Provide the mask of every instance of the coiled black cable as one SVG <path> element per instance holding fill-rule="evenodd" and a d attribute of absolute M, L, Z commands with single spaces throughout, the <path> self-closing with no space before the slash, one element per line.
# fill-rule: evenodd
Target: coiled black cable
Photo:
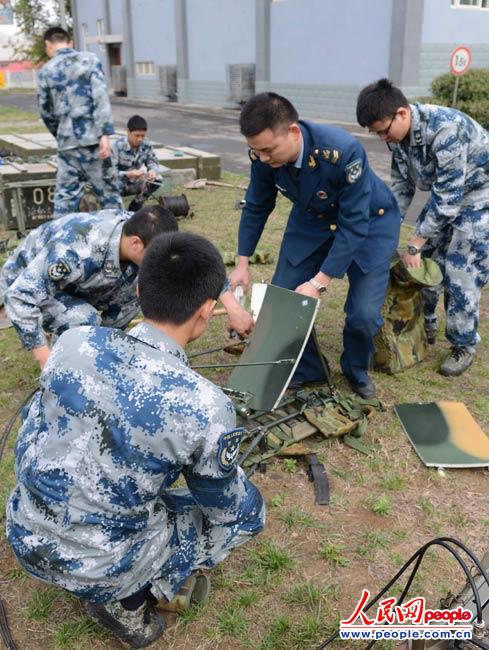
<path fill-rule="evenodd" d="M 489 586 L 489 576 L 482 564 L 477 557 L 468 547 L 458 540 L 450 537 L 440 537 L 432 540 L 423 545 L 401 568 L 383 589 L 372 599 L 364 606 L 364 611 L 368 611 L 392 586 L 401 577 L 411 564 L 416 563 L 398 600 L 398 604 L 402 603 L 407 594 L 427 550 L 432 546 L 437 545 L 442 547 L 449 551 L 455 558 L 463 570 L 467 578 L 474 596 L 476 609 L 476 613 L 471 622 L 476 618 L 478 623 L 482 623 L 482 608 L 480 597 L 476 585 L 469 568 L 458 552 L 453 549 L 450 544 L 457 546 L 469 556 L 479 570 L 487 585 Z M 338 630 L 315 649 L 317 650 L 323 650 L 339 636 L 340 631 Z M 470 642 L 485 650 L 489 650 L 489 645 L 474 639 Z M 367 645 L 365 650 L 372 648 L 378 641 L 374 640 Z M 483 605 L 485 606 L 489 600 Z"/>

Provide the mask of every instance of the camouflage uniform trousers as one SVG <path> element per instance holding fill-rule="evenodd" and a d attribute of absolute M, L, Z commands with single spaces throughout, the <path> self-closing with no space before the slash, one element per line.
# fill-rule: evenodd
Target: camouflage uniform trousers
<path fill-rule="evenodd" d="M 232 550 L 246 542 L 261 531 L 265 521 L 265 509 L 262 500 L 258 498 L 246 521 L 239 524 L 229 525 L 217 525 L 207 522 L 189 491 L 183 488 L 168 491 L 165 495 L 165 504 L 168 509 L 168 524 L 173 527 L 173 533 L 168 544 L 171 555 L 151 581 L 151 592 L 159 600 L 164 597 L 170 601 L 178 592 L 187 578 L 198 569 L 210 569 L 226 559 Z"/>
<path fill-rule="evenodd" d="M 90 146 L 58 151 L 56 187 L 54 202 L 54 210 L 53 217 L 58 218 L 66 214 L 79 211 L 80 200 L 84 193 L 86 184 L 89 183 L 100 204 L 100 209 L 123 209 L 120 193 L 117 171 L 110 157 L 104 160 L 99 159 L 98 154 L 99 149 L 98 145 Z"/>
<path fill-rule="evenodd" d="M 422 289 L 425 325 L 433 327 L 436 325 L 436 308 L 439 296 L 443 288 L 446 317 L 446 337 L 452 345 L 465 348 L 473 354 L 480 339 L 477 333 L 481 292 L 489 278 L 489 211 L 483 213 L 480 222 L 469 223 L 461 229 L 451 227 L 442 233 L 432 244 L 427 246 L 423 255 L 431 258 L 438 263 L 443 275 L 443 282 L 437 287 Z"/>

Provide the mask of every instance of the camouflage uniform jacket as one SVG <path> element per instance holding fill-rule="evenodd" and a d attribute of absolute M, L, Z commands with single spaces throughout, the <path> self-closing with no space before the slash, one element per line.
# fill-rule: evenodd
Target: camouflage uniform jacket
<path fill-rule="evenodd" d="M 434 238 L 450 225 L 462 230 L 471 226 L 464 222 L 478 217 L 478 212 L 489 210 L 489 133 L 470 117 L 454 109 L 431 105 L 411 104 L 411 127 L 408 141 L 388 145 L 392 153 L 392 187 L 403 217 L 411 203 L 416 189 L 431 191 L 431 195 L 418 218 L 416 233 L 423 238 Z"/>
<path fill-rule="evenodd" d="M 97 323 L 117 327 L 125 327 L 139 310 L 139 304 L 136 293 L 138 267 L 128 262 L 122 269 L 119 258 L 119 247 L 123 224 L 130 215 L 119 210 L 103 210 L 96 213 L 76 213 L 43 224 L 29 234 L 8 259 L 0 273 L 0 286 L 3 291 L 7 312 L 18 332 L 23 344 L 29 349 L 45 345 L 46 316 L 43 312 L 47 309 L 55 313 L 70 306 L 63 299 L 63 295 L 74 296 L 88 303 L 101 313 Z M 77 316 L 73 307 L 73 318 Z"/>
<path fill-rule="evenodd" d="M 38 103 L 41 116 L 49 131 L 57 138 L 59 150 L 63 150 L 96 145 L 102 135 L 110 135 L 114 133 L 114 127 L 109 99 L 102 66 L 99 59 L 92 52 L 78 52 L 71 48 L 60 48 L 54 57 L 43 66 L 39 73 L 38 82 Z"/>
<path fill-rule="evenodd" d="M 129 335 L 111 328 L 85 327 L 68 330 L 59 338 L 41 376 L 41 389 L 29 406 L 15 451 L 17 483 L 8 503 L 8 539 L 21 563 L 37 577 L 53 582 L 88 600 L 101 601 L 124 598 L 151 581 L 168 558 L 176 524 L 170 487 L 182 472 L 191 494 L 204 516 L 204 526 L 222 527 L 222 535 L 236 524 L 247 520 L 251 531 L 255 523 L 260 529 L 263 522 L 256 514 L 262 506 L 261 495 L 235 463 L 242 430 L 236 428 L 235 407 L 219 388 L 188 367 L 185 352 L 172 338 L 144 322 L 132 329 Z M 184 552 L 191 529 L 178 530 L 179 553 Z"/>
<path fill-rule="evenodd" d="M 127 136 L 123 136 L 115 142 L 113 149 L 113 155 L 115 164 L 118 170 L 119 177 L 122 181 L 126 179 L 126 172 L 130 170 L 139 169 L 145 165 L 147 171 L 153 171 L 158 175 L 160 171 L 160 165 L 157 159 L 151 142 L 144 140 L 137 149 L 133 149 L 128 141 Z"/>

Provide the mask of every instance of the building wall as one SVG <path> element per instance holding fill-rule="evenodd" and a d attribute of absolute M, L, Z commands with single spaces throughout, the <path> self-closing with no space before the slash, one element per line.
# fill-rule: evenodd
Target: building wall
<path fill-rule="evenodd" d="M 86 22 L 90 36 L 97 34 L 97 19 L 105 18 L 111 33 L 123 34 L 121 58 L 128 71 L 128 94 L 142 98 L 163 98 L 160 92 L 158 66 L 179 64 L 178 100 L 183 103 L 194 103 L 229 106 L 225 64 L 238 63 L 258 63 L 261 68 L 255 91 L 272 90 L 287 95 L 304 115 L 354 122 L 356 98 L 361 87 L 397 68 L 402 72 L 398 82 L 409 97 L 427 94 L 433 78 L 448 70 L 450 53 L 457 44 L 469 44 L 473 55 L 473 67 L 489 67 L 489 10 L 453 9 L 449 0 L 416 0 L 416 9 L 407 21 L 404 0 L 273 0 L 268 7 L 265 0 L 75 0 L 79 25 Z M 108 73 L 107 49 L 95 43 L 87 48 L 99 55 Z M 154 74 L 141 74 L 136 64 L 145 61 L 155 63 Z M 131 24 L 133 58 L 128 60 L 130 48 L 127 30 Z M 186 26 L 184 34 L 176 33 L 182 25 Z M 110 21 L 104 16 L 109 6 Z"/>
<path fill-rule="evenodd" d="M 128 74 L 128 92 L 134 96 L 144 98 L 161 98 L 158 65 L 176 65 L 176 42 L 174 4 L 173 0 L 131 0 L 132 37 L 133 42 L 135 69 L 133 77 Z M 151 75 L 137 73 L 137 62 L 153 62 L 155 66 L 155 73 Z"/>
<path fill-rule="evenodd" d="M 339 0 L 288 0 L 271 4 L 271 79 L 276 83 L 286 83 L 325 86 L 350 85 L 362 85 L 368 80 L 386 75 L 388 70 L 391 14 L 391 0 L 351 0 L 347 2 Z"/>
<path fill-rule="evenodd" d="M 226 64 L 251 63 L 255 62 L 255 0 L 187 0 L 186 5 L 187 25 L 188 79 L 178 79 L 178 95 L 180 101 L 218 105 L 225 105 L 229 102 L 226 79 Z"/>
<path fill-rule="evenodd" d="M 350 0 L 346 3 L 339 0 L 331 0 L 327 3 L 321 0 L 282 0 L 271 4 L 271 54 L 270 81 L 257 83 L 256 91 L 273 90 L 288 97 L 304 115 L 343 121 L 354 121 L 356 100 L 359 90 L 371 80 L 388 75 L 392 0 Z"/>
<path fill-rule="evenodd" d="M 449 72 L 449 64 L 450 54 L 457 45 L 467 45 L 471 49 L 472 57 L 472 68 L 482 67 L 489 68 L 489 10 L 466 8 L 452 8 L 449 0 L 427 0 L 424 5 L 424 10 L 422 30 L 422 42 L 419 75 L 419 90 L 423 93 L 428 92 L 431 81 L 438 75 Z"/>

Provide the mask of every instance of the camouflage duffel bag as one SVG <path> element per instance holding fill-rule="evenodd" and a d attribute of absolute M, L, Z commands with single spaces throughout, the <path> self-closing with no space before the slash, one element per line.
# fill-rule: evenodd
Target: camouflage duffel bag
<path fill-rule="evenodd" d="M 424 359 L 427 355 L 428 347 L 425 330 L 421 289 L 438 285 L 442 280 L 442 275 L 438 265 L 431 259 L 423 258 L 421 268 L 407 268 L 397 254 L 391 265 L 389 282 L 386 298 L 382 312 L 385 323 L 375 339 L 376 351 L 374 357 L 374 368 L 392 374 L 400 372 L 415 365 Z"/>

